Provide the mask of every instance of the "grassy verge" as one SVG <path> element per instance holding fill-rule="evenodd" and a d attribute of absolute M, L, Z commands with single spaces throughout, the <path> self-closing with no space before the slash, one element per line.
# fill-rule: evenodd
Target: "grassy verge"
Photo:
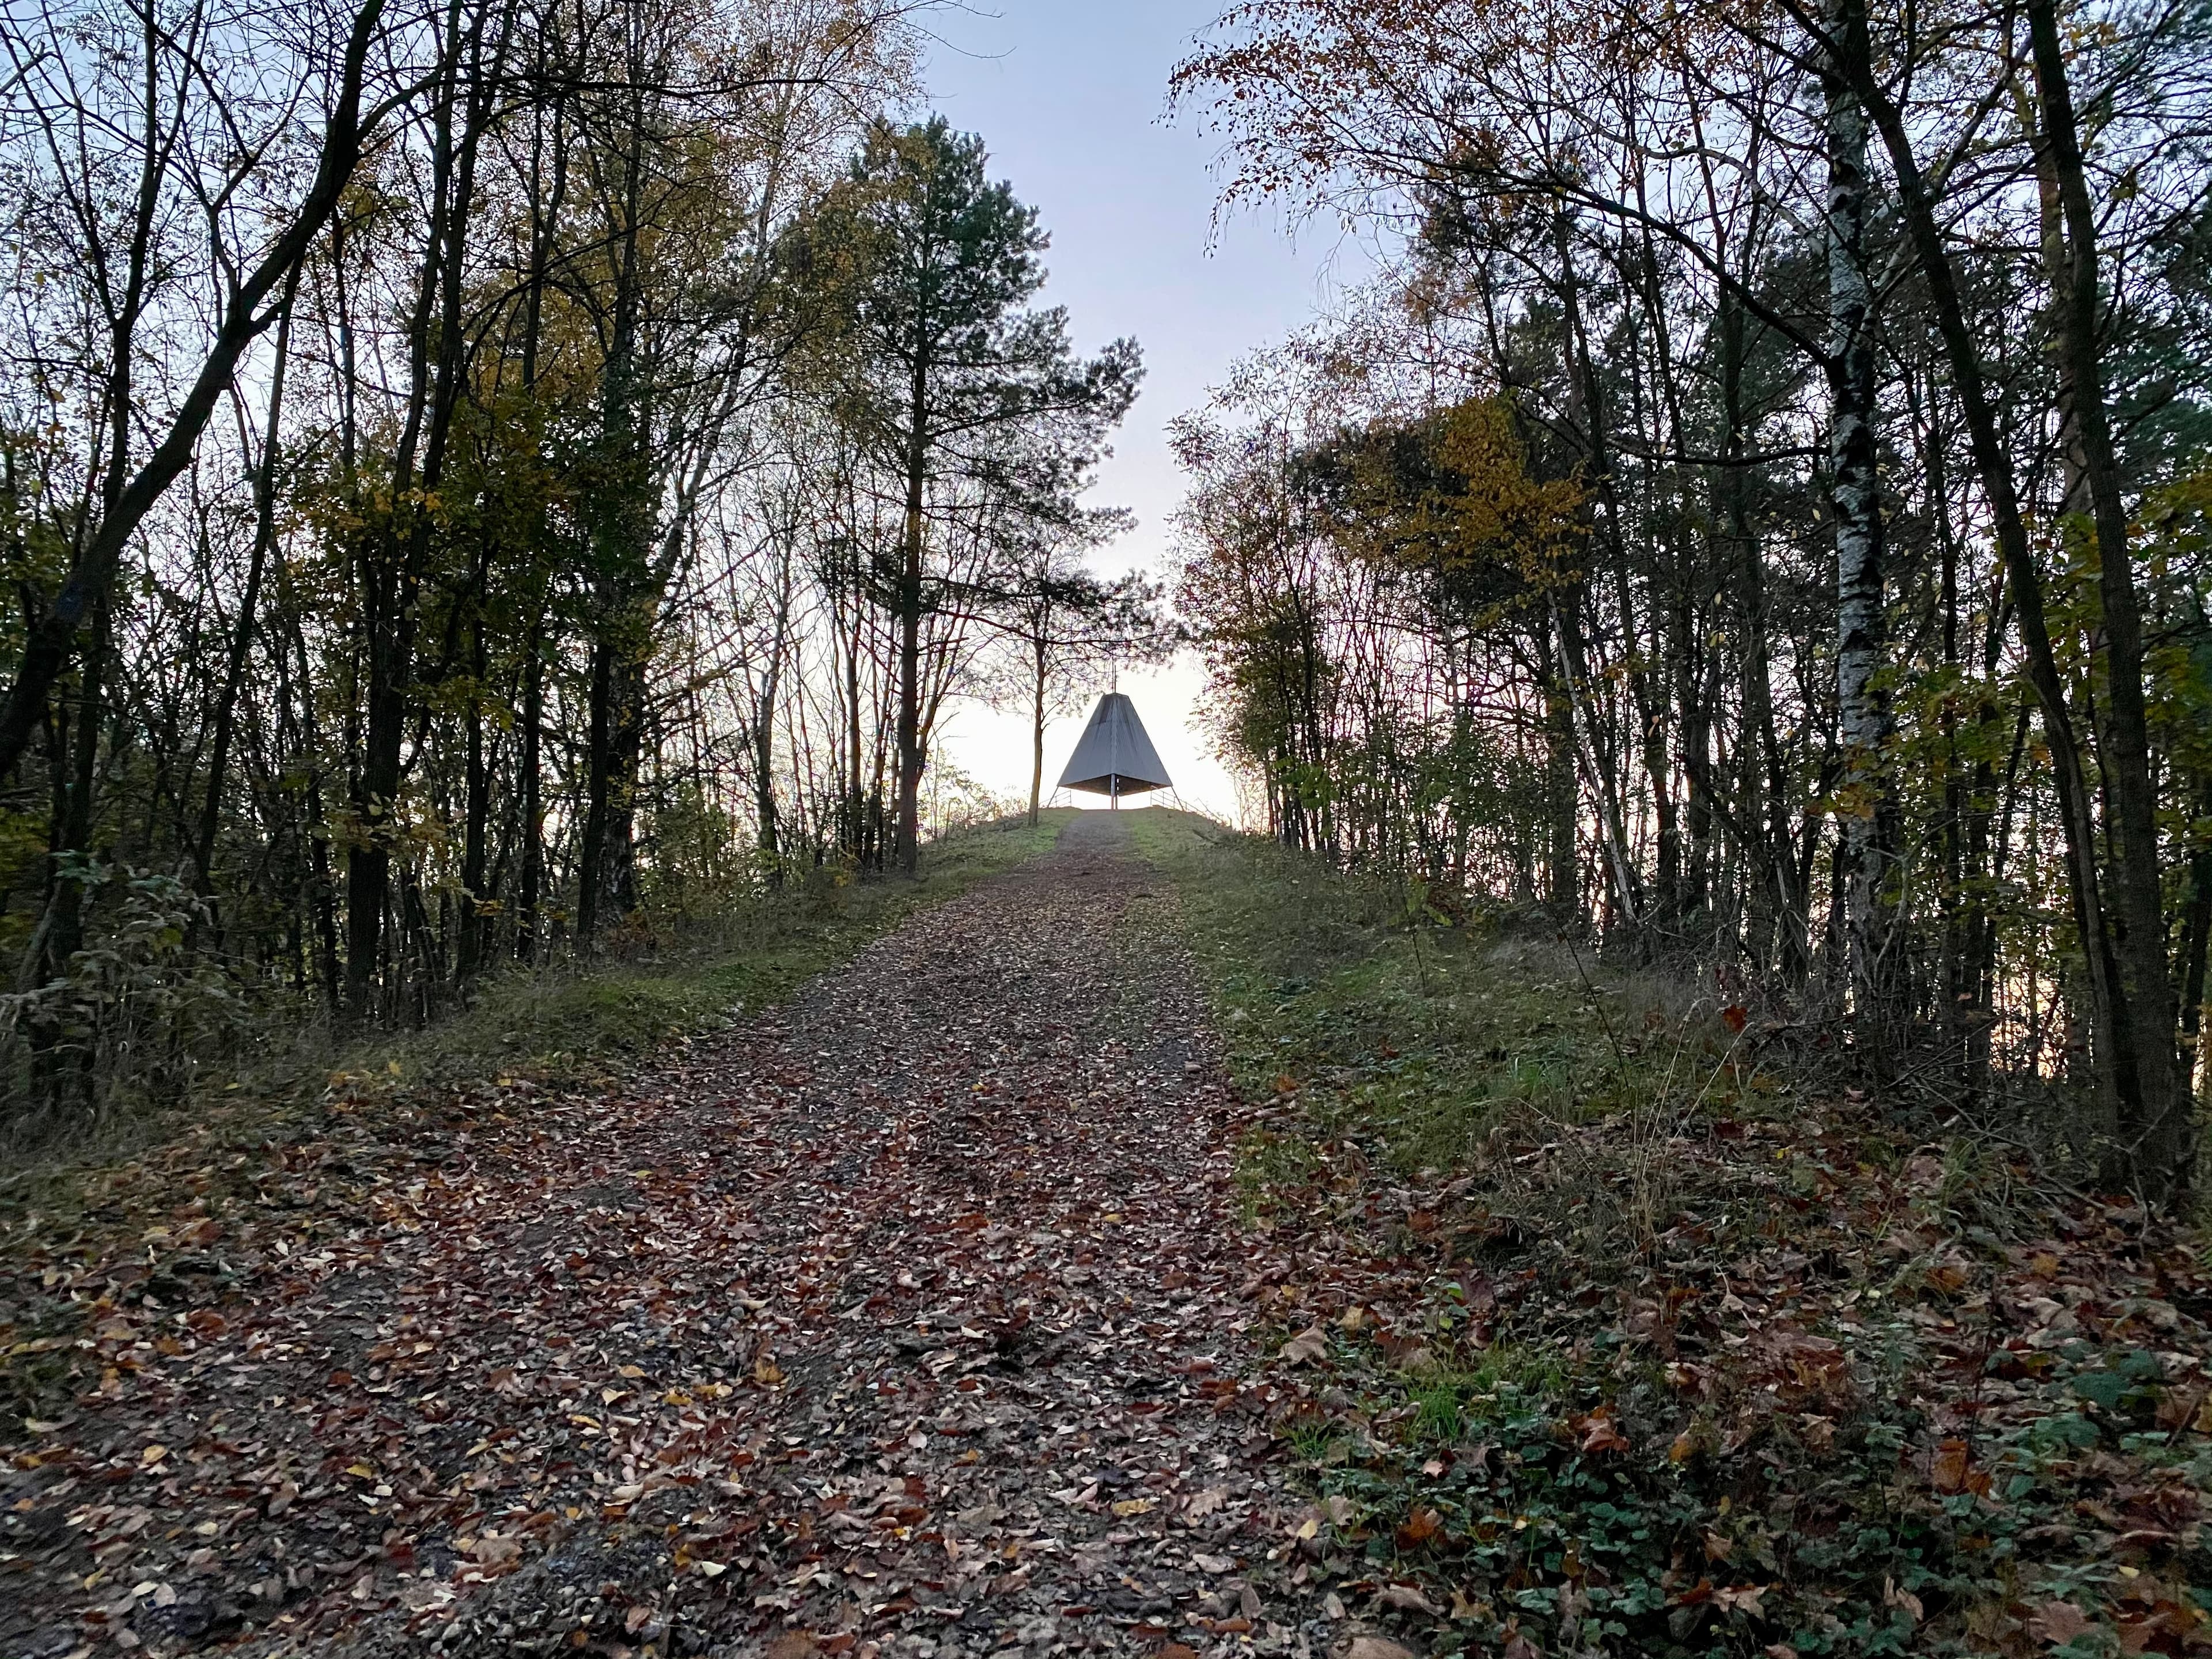
<path fill-rule="evenodd" d="M 492 984 L 468 1012 L 424 1031 L 383 1036 L 341 1051 L 331 1069 L 356 1089 L 477 1078 L 500 1072 L 548 1083 L 588 1081 L 616 1072 L 664 1043 L 721 1025 L 734 1013 L 771 1005 L 909 917 L 1049 848 L 1074 811 L 1058 808 L 1043 813 L 1036 830 L 1019 821 L 959 834 L 926 848 L 918 879 L 877 878 L 816 886 L 762 898 L 720 919 L 679 950 L 630 957 L 592 970 L 515 976 Z"/>
<path fill-rule="evenodd" d="M 590 965 L 568 963 L 539 973 L 514 972 L 488 981 L 468 1008 L 422 1029 L 335 1042 L 320 1029 L 273 1032 L 227 1075 L 207 1076 L 192 1099 L 70 1142 L 35 1144 L 0 1162 L 0 1223 L 36 1208 L 52 1215 L 113 1164 L 178 1137 L 221 1151 L 264 1145 L 312 1131 L 334 1101 L 356 1112 L 418 1091 L 507 1076 L 551 1087 L 586 1085 L 613 1076 L 659 1047 L 721 1025 L 736 1012 L 771 1005 L 911 915 L 1048 849 L 1073 813 L 1049 811 L 1036 830 L 1019 821 L 955 836 L 926 848 L 918 879 L 837 880 L 765 896 L 681 934 L 673 946 L 630 950 Z"/>
<path fill-rule="evenodd" d="M 1143 814 L 1139 844 L 1178 890 L 1181 921 L 1214 994 L 1236 1079 L 1255 1109 L 1239 1158 L 1249 1221 L 1296 1241 L 1297 1281 L 1258 1287 L 1272 1331 L 1279 1431 L 1303 1460 L 1316 1502 L 1305 1553 L 1346 1615 L 1430 1651 L 1646 1655 L 2185 1653 L 2206 1649 L 2212 1560 L 2199 1520 L 2212 1478 L 2212 1297 L 2193 1238 L 2159 1231 L 2128 1206 L 2074 1197 L 1967 1129 L 1926 1140 L 1848 1089 L 1767 1060 L 1735 1013 L 1665 982 L 1607 975 L 1540 933 L 1416 926 L 1403 896 L 1343 879 L 1279 849 L 1188 820 Z"/>
<path fill-rule="evenodd" d="M 272 1034 L 269 1045 L 166 1113 L 144 1115 L 88 1139 L 21 1151 L 0 1180 L 0 1407 L 33 1413 L 53 1405 L 76 1328 L 94 1303 L 69 1290 L 120 1249 L 146 1245 L 190 1254 L 187 1225 L 170 1217 L 182 1201 L 200 1214 L 281 1200 L 286 1186 L 306 1182 L 325 1212 L 342 1220 L 352 1191 L 374 1186 L 379 1170 L 457 1103 L 471 1109 L 538 1091 L 595 1087 L 659 1050 L 722 1026 L 738 1012 L 770 1005 L 916 913 L 1048 849 L 1073 813 L 1060 810 L 1033 830 L 1024 824 L 970 831 L 926 848 L 921 878 L 843 883 L 761 899 L 696 934 L 680 949 L 492 981 L 469 1009 L 425 1030 L 333 1046 L 313 1033 Z"/>

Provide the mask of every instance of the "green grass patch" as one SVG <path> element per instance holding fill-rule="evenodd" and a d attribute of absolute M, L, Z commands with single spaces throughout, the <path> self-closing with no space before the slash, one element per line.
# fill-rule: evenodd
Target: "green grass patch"
<path fill-rule="evenodd" d="M 389 1076 L 402 1084 L 483 1076 L 497 1068 L 544 1081 L 574 1080 L 621 1067 L 665 1043 L 719 1026 L 737 1014 L 772 1005 L 910 917 L 1048 849 L 1075 812 L 1055 808 L 1034 830 L 1021 821 L 967 831 L 927 847 L 917 878 L 830 877 L 757 898 L 701 926 L 674 947 L 538 975 L 514 974 L 489 983 L 470 1009 L 424 1031 L 383 1036 L 342 1049 L 332 1069 L 367 1078 Z"/>
<path fill-rule="evenodd" d="M 1699 1115 L 1766 1116 L 1780 1105 L 1779 1081 L 1745 1062 L 1717 1006 L 1658 981 L 1611 973 L 1534 919 L 1446 921 L 1406 891 L 1330 870 L 1319 860 L 1188 814 L 1155 811 L 1131 817 L 1137 848 L 1176 888 L 1180 925 L 1212 993 L 1233 1080 L 1248 1098 L 1294 1103 L 1242 1142 L 1239 1180 L 1248 1216 L 1310 1202 L 1328 1167 L 1364 1159 L 1403 1179 L 1482 1166 L 1500 1141 L 1620 1117 L 1634 1122 L 1627 1152 Z M 1523 1191 L 1510 1200 L 1609 1249 L 1650 1234 L 1666 1196 L 1653 1187 L 1651 1168 L 1593 1170 L 1574 1194 Z"/>
<path fill-rule="evenodd" d="M 1188 816 L 1146 813 L 1131 822 L 1139 847 L 1178 892 L 1176 917 L 1213 997 L 1234 1081 L 1251 1108 L 1237 1144 L 1238 1194 L 1247 1224 L 1295 1240 L 1285 1281 L 1255 1287 L 1277 1434 L 1328 1523 L 1297 1547 L 1353 1615 L 1431 1655 L 1543 1653 L 1626 1659 L 1844 1659 L 1863 1655 L 2108 1655 L 2212 1650 L 2212 1331 L 2199 1242 L 2047 1182 L 2013 1141 L 1883 1103 L 1758 1042 L 1698 991 L 1595 963 L 1529 918 L 1447 922 L 1402 892 Z"/>

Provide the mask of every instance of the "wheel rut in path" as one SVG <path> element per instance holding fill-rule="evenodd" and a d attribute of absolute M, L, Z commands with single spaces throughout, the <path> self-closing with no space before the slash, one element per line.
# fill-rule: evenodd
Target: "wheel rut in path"
<path fill-rule="evenodd" d="M 1234 1224 L 1231 1146 L 1237 1115 L 1161 887 L 1110 816 L 1085 815 L 1047 855 L 918 918 L 775 1009 L 605 1094 L 503 1100 L 422 1177 L 383 1185 L 374 1226 L 307 1259 L 260 1261 L 222 1322 L 73 1429 L 85 1449 L 128 1470 L 138 1436 L 166 1435 L 166 1468 L 132 1471 L 46 1559 L 56 1589 L 131 1504 L 150 1509 L 137 1551 L 107 1585 L 74 1596 L 70 1644 L 126 1629 L 155 1652 L 240 1644 L 250 1652 L 652 1653 L 968 1655 L 1093 1650 L 1311 1651 L 1326 1639 L 1285 1549 L 1304 1506 L 1271 1461 L 1265 1385 L 1241 1384 L 1250 1285 L 1274 1266 Z"/>

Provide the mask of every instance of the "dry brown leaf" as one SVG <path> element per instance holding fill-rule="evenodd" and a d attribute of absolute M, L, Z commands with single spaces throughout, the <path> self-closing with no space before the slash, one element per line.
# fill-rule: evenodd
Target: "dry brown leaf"
<path fill-rule="evenodd" d="M 1413 1650 L 1393 1640 L 1376 1635 L 1361 1635 L 1352 1638 L 1342 1659 L 1421 1659 Z"/>
<path fill-rule="evenodd" d="M 1383 1605 L 1400 1610 L 1420 1613 L 1439 1618 L 1445 1616 L 1444 1610 L 1431 1602 L 1418 1587 L 1409 1584 L 1386 1584 L 1376 1592 L 1376 1600 Z"/>
<path fill-rule="evenodd" d="M 2030 1630 L 2041 1640 L 2052 1645 L 2064 1645 L 2094 1628 L 2094 1623 L 2075 1605 L 2063 1600 L 2055 1599 L 2039 1604 L 2030 1620 Z"/>

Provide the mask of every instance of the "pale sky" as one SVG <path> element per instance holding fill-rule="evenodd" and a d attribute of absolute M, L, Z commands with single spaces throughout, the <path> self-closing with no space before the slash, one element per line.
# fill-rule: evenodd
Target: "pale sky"
<path fill-rule="evenodd" d="M 1195 33 L 1218 11 L 1212 0 L 998 0 L 994 5 L 937 13 L 927 81 L 933 106 L 957 128 L 981 134 L 990 152 L 989 171 L 1037 209 L 1052 240 L 1043 302 L 1066 306 L 1079 346 L 1088 351 L 1120 335 L 1133 335 L 1145 349 L 1145 386 L 1091 501 L 1130 507 L 1139 520 L 1133 533 L 1095 556 L 1109 574 L 1139 567 L 1167 575 L 1169 520 L 1182 494 L 1182 480 L 1166 445 L 1167 422 L 1201 403 L 1237 359 L 1304 325 L 1359 258 L 1323 232 L 1291 239 L 1279 225 L 1247 215 L 1214 227 L 1216 142 L 1164 117 L 1167 76 Z M 1120 688 L 1132 696 L 1185 805 L 1232 818 L 1236 792 L 1194 720 L 1203 670 L 1188 659 L 1158 672 L 1123 672 Z M 1030 755 L 1026 716 L 966 702 L 953 712 L 939 753 L 1000 794 L 1026 799 Z M 1050 787 L 1089 714 L 1087 708 L 1048 732 L 1046 783 Z"/>

